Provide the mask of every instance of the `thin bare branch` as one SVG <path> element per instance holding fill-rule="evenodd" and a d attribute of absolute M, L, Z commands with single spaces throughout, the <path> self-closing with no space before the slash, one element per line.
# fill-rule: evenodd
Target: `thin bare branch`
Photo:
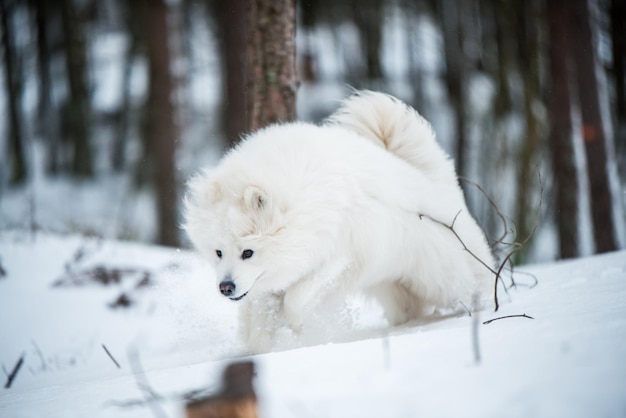
<path fill-rule="evenodd" d="M 133 349 L 128 352 L 129 361 L 135 377 L 137 386 L 144 394 L 146 403 L 151 410 L 154 416 L 158 418 L 167 418 L 167 415 L 160 405 L 160 403 L 164 398 L 155 391 L 150 385 L 140 360 L 139 354 L 136 349 Z"/>
<path fill-rule="evenodd" d="M 466 305 L 463 301 L 459 301 L 459 304 L 464 308 L 467 313 L 469 317 L 472 317 L 472 313 L 471 311 Z"/>
<path fill-rule="evenodd" d="M 25 353 L 22 353 L 22 354 L 11 372 L 8 376 L 5 384 L 4 387 L 6 389 L 10 388 L 14 380 L 22 366 L 24 362 Z"/>
<path fill-rule="evenodd" d="M 524 313 L 524 314 L 509 315 L 495 318 L 488 320 L 483 322 L 484 325 L 491 323 L 498 320 L 510 318 L 522 318 L 535 319 L 535 318 L 528 315 Z"/>
<path fill-rule="evenodd" d="M 105 352 L 108 356 L 113 362 L 117 367 L 119 370 L 121 367 L 119 363 L 118 363 L 104 344 L 101 344 Z"/>
<path fill-rule="evenodd" d="M 504 239 L 509 233 L 507 219 L 503 212 L 499 208 L 491 196 L 477 183 L 463 176 L 459 176 L 458 179 L 478 189 L 487 200 L 492 208 L 496 213 L 497 217 L 501 220 L 503 227 L 503 231 L 501 236 L 496 239 L 492 245 L 492 249 L 499 244 L 510 245 L 514 243 L 505 242 Z"/>
<path fill-rule="evenodd" d="M 40 361 L 40 370 L 42 371 L 46 371 L 48 367 L 48 365 L 45 357 L 41 349 L 35 340 L 31 340 L 31 342 Z M 32 371 L 32 366 L 28 368 Z"/>
<path fill-rule="evenodd" d="M 6 270 L 3 267 L 2 263 L 2 259 L 0 257 L 0 278 L 7 276 Z"/>
<path fill-rule="evenodd" d="M 537 213 L 533 227 L 527 237 L 515 248 L 506 255 L 498 270 L 494 284 L 494 299 L 495 307 L 494 312 L 497 312 L 499 308 L 499 304 L 497 295 L 498 289 L 497 285 L 502 271 L 505 265 L 510 261 L 513 256 L 523 248 L 524 248 L 529 241 L 534 235 L 537 229 L 539 224 L 543 200 L 543 183 L 540 172 L 541 171 L 537 170 L 538 177 L 540 185 L 539 205 L 538 206 Z"/>
<path fill-rule="evenodd" d="M 533 274 L 528 272 L 520 271 L 514 271 L 513 267 L 507 270 L 511 273 L 511 277 L 512 281 L 511 285 L 508 287 L 511 288 L 521 286 L 523 286 L 531 289 L 538 285 L 538 278 Z M 529 284 L 523 283 L 517 283 L 519 282 L 513 280 L 513 274 L 518 275 L 524 275 L 530 277 L 531 281 L 533 281 Z"/>
<path fill-rule="evenodd" d="M 420 219 L 426 218 L 448 229 L 452 232 L 463 247 L 465 251 L 466 251 L 480 263 L 486 268 L 493 273 L 498 274 L 495 270 L 472 252 L 466 245 L 462 239 L 458 234 L 454 228 L 454 225 L 458 217 L 462 211 L 459 211 L 455 216 L 451 225 L 449 225 L 428 215 L 424 214 L 418 214 Z"/>
<path fill-rule="evenodd" d="M 534 236 L 539 224 L 543 200 L 543 182 L 540 173 L 538 169 L 538 175 L 540 186 L 539 204 L 534 224 L 528 236 L 521 242 L 507 243 L 503 241 L 505 235 L 499 238 L 496 242 L 514 248 L 508 252 L 496 270 L 487 264 L 470 250 L 456 231 L 454 226 L 458 217 L 462 211 L 457 212 L 451 224 L 449 225 L 426 214 L 418 214 L 420 219 L 426 218 L 450 230 L 468 253 L 492 273 L 495 275 L 494 286 L 494 303 L 495 307 L 494 312 L 499 311 L 498 288 L 498 283 L 502 283 L 504 291 L 508 293 L 508 289 L 502 278 L 502 272 L 506 265 L 510 263 L 514 255 L 526 246 L 530 239 Z M 506 225 L 506 218 L 498 208 L 493 201 L 479 185 L 464 178 L 460 178 L 476 186 L 484 195 L 495 209 L 498 215 L 505 225 L 505 230 L 507 230 Z"/>

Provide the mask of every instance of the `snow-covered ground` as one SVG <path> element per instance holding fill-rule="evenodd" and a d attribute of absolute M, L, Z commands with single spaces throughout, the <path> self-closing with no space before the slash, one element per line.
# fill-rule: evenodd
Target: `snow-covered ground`
<path fill-rule="evenodd" d="M 263 418 L 294 417 L 626 417 L 626 251 L 577 260 L 522 268 L 536 276 L 539 284 L 532 288 L 520 286 L 501 297 L 502 306 L 497 313 L 487 310 L 478 315 L 449 318 L 426 325 L 385 330 L 377 307 L 364 303 L 354 305 L 353 313 L 363 319 L 345 343 L 328 343 L 250 357 L 259 371 L 254 381 Z M 0 360 L 3 370 L 0 393 L 0 417 L 183 417 L 184 395 L 194 390 L 216 391 L 223 366 L 243 355 L 243 348 L 236 340 L 236 304 L 222 299 L 215 290 L 213 272 L 190 252 L 80 237 L 3 231 L 0 237 L 0 314 Z M 491 318 L 524 314 L 535 318 L 513 317 L 482 324 Z M 9 388 L 3 387 L 22 358 L 22 362 Z M 130 307 L 111 307 L 117 302 L 130 301 Z M 533 281 L 520 273 L 517 280 L 524 284 Z"/>

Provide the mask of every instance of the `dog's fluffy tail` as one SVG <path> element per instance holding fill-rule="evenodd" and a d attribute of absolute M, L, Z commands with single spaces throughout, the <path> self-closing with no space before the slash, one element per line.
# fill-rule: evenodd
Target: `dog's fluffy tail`
<path fill-rule="evenodd" d="M 437 142 L 431 125 L 412 108 L 394 97 L 381 93 L 369 91 L 360 91 L 343 101 L 339 109 L 327 119 L 326 123 L 338 125 L 353 131 L 383 147 L 420 170 L 431 180 L 439 182 L 457 182 L 454 166 L 450 158 Z"/>

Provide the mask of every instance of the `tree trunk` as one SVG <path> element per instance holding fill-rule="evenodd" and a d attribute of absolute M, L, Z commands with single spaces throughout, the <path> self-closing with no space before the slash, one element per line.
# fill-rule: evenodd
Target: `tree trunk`
<path fill-rule="evenodd" d="M 4 50 L 4 58 L 5 74 L 4 74 L 8 115 L 8 142 L 9 148 L 8 152 L 9 180 L 10 184 L 15 185 L 21 184 L 26 180 L 27 174 L 24 147 L 24 139 L 20 120 L 22 83 L 21 70 L 19 69 L 17 52 L 14 44 L 13 33 L 10 27 L 11 23 L 11 8 L 15 5 L 6 0 L 0 0 L 0 16 L 2 28 L 2 46 Z"/>
<path fill-rule="evenodd" d="M 541 137 L 541 127 L 537 109 L 543 106 L 541 99 L 540 87 L 539 36 L 537 25 L 538 14 L 535 1 L 515 2 L 517 14 L 519 20 L 517 37 L 518 41 L 517 47 L 524 88 L 523 96 L 524 104 L 525 130 L 524 140 L 519 155 L 516 222 L 519 242 L 525 240 L 532 230 L 534 218 L 537 211 L 533 202 L 533 183 L 538 165 L 538 154 Z M 518 261 L 522 261 L 528 251 L 527 247 L 517 253 Z"/>
<path fill-rule="evenodd" d="M 131 114 L 132 110 L 130 93 L 132 72 L 135 58 L 139 55 L 142 38 L 141 34 L 144 30 L 144 14 L 140 4 L 135 1 L 131 1 L 123 5 L 123 14 L 125 22 L 125 27 L 128 39 L 128 45 L 125 52 L 123 60 L 123 71 L 121 83 L 121 88 L 122 102 L 118 112 L 119 114 L 116 125 L 111 156 L 111 163 L 113 170 L 118 172 L 122 171 L 126 164 L 126 147 L 129 137 L 129 131 L 131 123 Z"/>
<path fill-rule="evenodd" d="M 367 80 L 379 80 L 383 78 L 383 75 L 380 58 L 382 39 L 382 29 L 384 17 L 383 2 L 380 0 L 353 0 L 352 5 L 355 21 L 360 33 L 360 37 L 362 46 L 362 54 L 365 58 L 366 69 L 365 76 Z"/>
<path fill-rule="evenodd" d="M 576 78 L 582 121 L 583 136 L 587 161 L 587 171 L 590 189 L 590 196 L 595 245 L 597 253 L 612 251 L 617 248 L 613 215 L 613 205 L 607 168 L 607 143 L 601 117 L 599 87 L 596 72 L 596 61 L 589 7 L 587 0 L 573 0 L 568 3 L 571 13 L 570 26 L 569 30 L 572 41 L 576 48 L 572 48 L 576 71 Z"/>
<path fill-rule="evenodd" d="M 246 0 L 234 0 L 228 1 L 214 0 L 209 2 L 213 7 L 213 11 L 217 21 L 219 36 L 220 53 L 222 61 L 222 75 L 224 79 L 222 97 L 222 127 L 229 145 L 234 145 L 246 130 L 246 52 Z"/>
<path fill-rule="evenodd" d="M 87 83 L 87 72 L 85 34 L 73 0 L 62 0 L 61 9 L 65 44 L 64 49 L 66 60 L 66 71 L 69 90 L 68 106 L 63 107 L 66 113 L 65 118 L 68 122 L 69 133 L 73 151 L 71 172 L 78 177 L 93 177 L 93 160 L 90 142 L 90 106 L 89 91 Z"/>
<path fill-rule="evenodd" d="M 571 78 L 568 70 L 570 62 L 570 48 L 567 31 L 568 5 L 568 0 L 552 0 L 547 3 L 548 37 L 549 69 L 551 89 L 549 96 L 550 118 L 551 122 L 550 133 L 551 150 L 556 196 L 555 220 L 558 228 L 560 258 L 570 258 L 578 256 L 578 193 L 579 189 L 573 144 L 571 108 L 570 101 L 571 96 L 569 85 Z"/>
<path fill-rule="evenodd" d="M 510 34 L 512 27 L 511 22 L 518 19 L 512 18 L 510 9 L 515 5 L 496 0 L 492 0 L 490 4 L 494 11 L 498 65 L 497 82 L 497 94 L 494 105 L 496 114 L 495 116 L 498 122 L 506 115 L 512 111 L 512 103 L 511 94 L 508 77 L 512 69 L 511 60 L 512 52 Z"/>
<path fill-rule="evenodd" d="M 46 172 L 50 174 L 58 174 L 60 170 L 61 166 L 59 158 L 60 148 L 60 144 L 58 126 L 55 122 L 53 111 L 51 92 L 52 86 L 50 71 L 51 56 L 49 44 L 49 40 L 48 25 L 51 18 L 51 8 L 46 0 L 31 0 L 30 3 L 32 9 L 33 17 L 36 29 L 36 40 L 39 86 L 38 91 L 39 98 L 37 113 L 38 117 L 37 132 L 44 138 L 46 145 Z"/>
<path fill-rule="evenodd" d="M 153 159 L 154 165 L 154 180 L 157 208 L 158 242 L 163 245 L 177 246 L 178 242 L 177 211 L 177 199 L 174 163 L 176 130 L 173 104 L 171 100 L 173 89 L 173 78 L 170 71 L 170 64 L 169 31 L 167 23 L 167 16 L 168 10 L 164 0 L 144 0 L 146 5 L 146 37 L 149 72 L 149 93 L 147 111 L 147 137 L 151 150 L 150 155 Z"/>
<path fill-rule="evenodd" d="M 611 34 L 613 65 L 613 76 L 615 83 L 615 95 L 616 99 L 615 108 L 616 121 L 615 140 L 617 155 L 618 167 L 622 181 L 626 181 L 626 0 L 612 0 L 610 8 Z"/>
<path fill-rule="evenodd" d="M 467 63 L 464 53 L 463 42 L 462 17 L 464 2 L 452 4 L 443 0 L 439 0 L 438 5 L 443 34 L 446 70 L 445 77 L 449 98 L 455 118 L 455 152 L 457 172 L 459 176 L 465 175 L 466 133 L 466 69 Z"/>
<path fill-rule="evenodd" d="M 295 103 L 296 81 L 295 54 L 295 0 L 248 0 L 248 34 L 247 75 L 248 95 L 247 99 L 248 119 L 248 130 L 253 131 L 272 123 L 279 122 L 286 122 L 294 120 L 296 115 Z"/>

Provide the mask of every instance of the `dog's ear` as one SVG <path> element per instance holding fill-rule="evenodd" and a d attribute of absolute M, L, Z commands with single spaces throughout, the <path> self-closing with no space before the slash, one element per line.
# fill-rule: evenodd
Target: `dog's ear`
<path fill-rule="evenodd" d="M 262 211 L 269 209 L 270 202 L 269 197 L 266 192 L 257 186 L 251 185 L 244 190 L 243 197 L 243 204 L 245 208 L 249 210 Z"/>
<path fill-rule="evenodd" d="M 211 178 L 207 172 L 198 174 L 191 178 L 187 185 L 188 189 L 185 200 L 187 206 L 194 205 L 200 207 L 206 207 L 211 206 L 221 199 L 222 195 L 222 188 L 216 178 Z"/>
<path fill-rule="evenodd" d="M 216 179 L 211 179 L 209 183 L 206 191 L 206 195 L 211 203 L 214 203 L 221 199 L 222 195 L 222 189 L 220 185 Z"/>

